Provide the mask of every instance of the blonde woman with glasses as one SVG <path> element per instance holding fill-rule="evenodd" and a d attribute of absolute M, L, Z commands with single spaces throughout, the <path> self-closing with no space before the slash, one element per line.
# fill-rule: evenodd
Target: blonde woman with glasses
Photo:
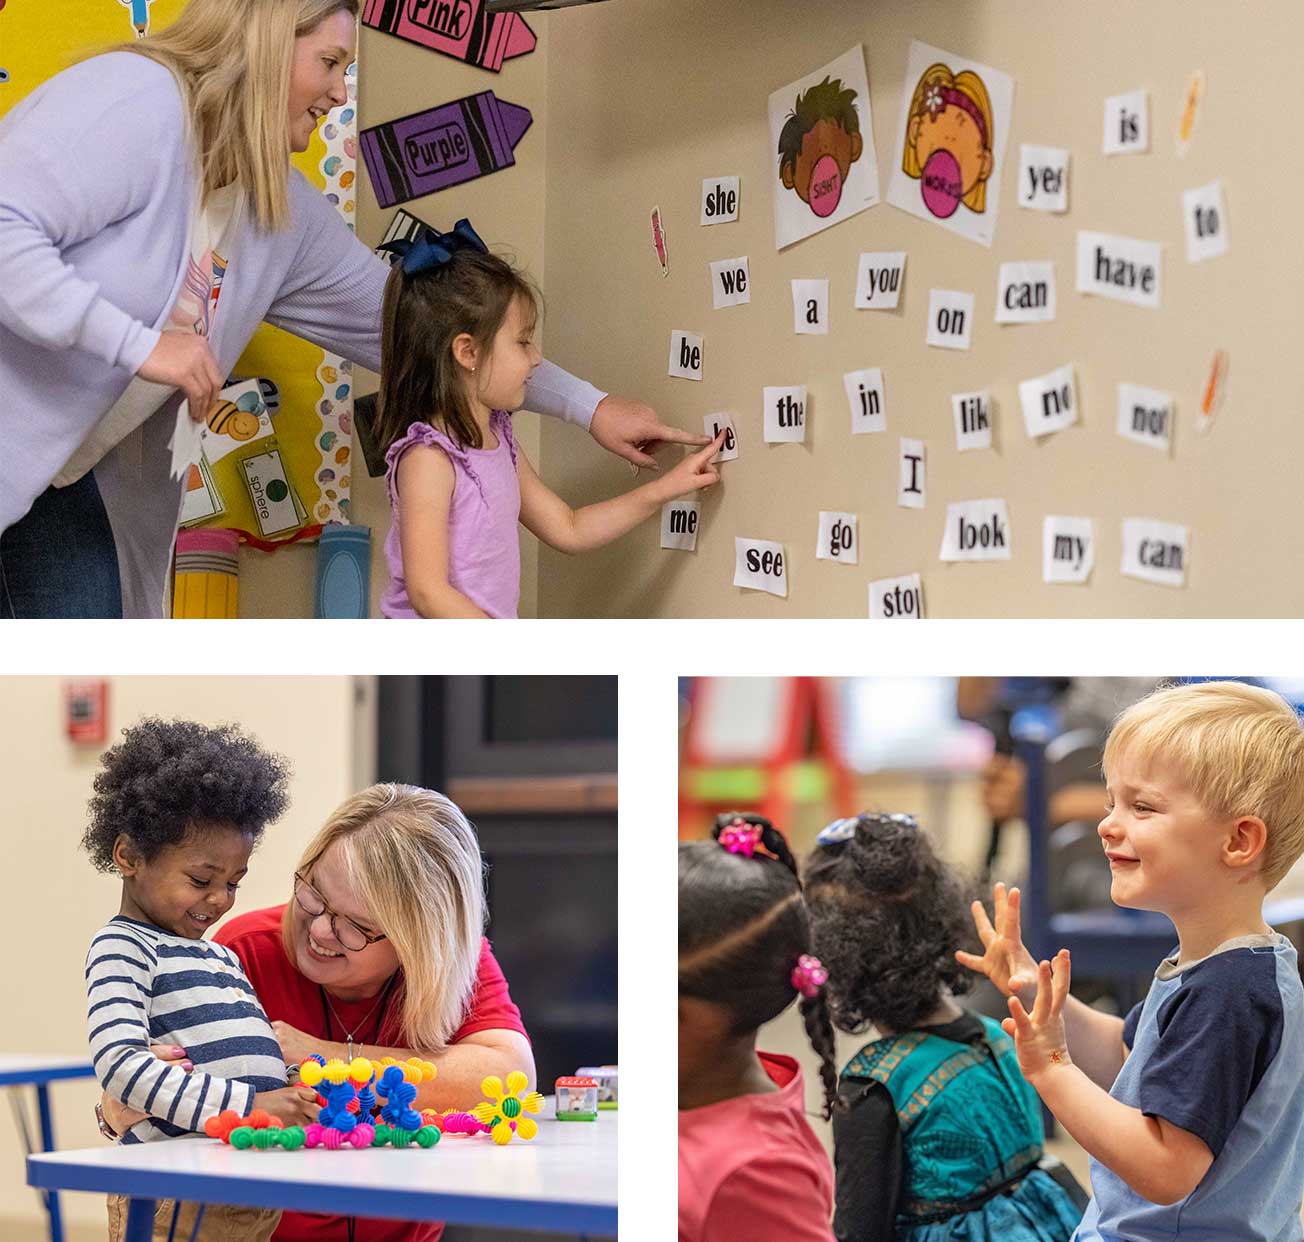
<path fill-rule="evenodd" d="M 0 419 L 0 617 L 161 616 L 181 497 L 180 484 L 169 477 L 171 429 L 183 398 L 193 419 L 202 419 L 260 323 L 265 320 L 374 371 L 380 368 L 381 304 L 388 267 L 352 234 L 335 208 L 290 165 L 290 153 L 305 151 L 322 116 L 346 101 L 345 71 L 355 57 L 359 0 L 193 0 L 167 29 L 83 60 L 40 86 L 0 122 Z M 526 406 L 587 427 L 602 446 L 638 464 L 655 464 L 646 451 L 663 439 L 702 445 L 707 439 L 666 427 L 646 404 L 609 395 L 545 362 L 527 389 Z"/>
<path fill-rule="evenodd" d="M 483 932 L 486 920 L 482 859 L 474 831 L 458 807 L 438 792 L 402 785 L 378 784 L 353 796 L 339 807 L 304 850 L 296 869 L 291 898 L 283 905 L 238 915 L 212 937 L 236 953 L 274 1028 L 287 1063 L 295 1064 L 313 1051 L 329 1057 L 423 1057 L 437 1064 L 437 1078 L 420 1085 L 414 1107 L 446 1109 L 478 1101 L 481 1078 L 521 1069 L 535 1083 L 533 1055 L 519 1013 Z M 273 1237 L 275 1242 L 312 1242 L 349 1236 L 356 1242 L 436 1242 L 442 1225 L 374 1220 L 352 1221 L 286 1211 Z M 104 1096 L 101 1102 L 108 1129 L 120 1133 L 140 1116 Z M 162 1060 L 184 1059 L 184 1050 L 155 1048 Z M 193 1218 L 193 1205 L 185 1205 L 178 1234 Z M 172 1212 L 158 1214 L 166 1232 Z"/>

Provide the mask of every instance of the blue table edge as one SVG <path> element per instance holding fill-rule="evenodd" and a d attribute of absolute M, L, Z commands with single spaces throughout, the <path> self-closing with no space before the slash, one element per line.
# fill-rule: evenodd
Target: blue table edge
<path fill-rule="evenodd" d="M 39 1189 L 123 1194 L 135 1198 L 178 1198 L 184 1201 L 278 1208 L 303 1212 L 453 1223 L 616 1236 L 618 1214 L 616 1206 L 523 1199 L 500 1199 L 492 1197 L 381 1188 L 376 1207 L 366 1201 L 368 1193 L 355 1188 L 287 1181 L 247 1180 L 201 1173 L 124 1169 L 100 1165 L 77 1165 L 33 1155 L 27 1158 L 27 1184 Z"/>
<path fill-rule="evenodd" d="M 0 1070 L 0 1087 L 29 1085 L 38 1086 L 52 1081 L 94 1077 L 93 1065 L 88 1061 L 82 1064 L 70 1064 L 65 1066 L 8 1070 Z"/>

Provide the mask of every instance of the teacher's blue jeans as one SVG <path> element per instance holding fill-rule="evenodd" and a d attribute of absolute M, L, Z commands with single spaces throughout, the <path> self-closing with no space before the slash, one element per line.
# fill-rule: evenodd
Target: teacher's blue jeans
<path fill-rule="evenodd" d="M 121 618 L 123 611 L 123 600 L 113 532 L 92 471 L 67 488 L 48 488 L 34 503 L 29 513 L 0 534 L 0 619 L 91 618 Z"/>

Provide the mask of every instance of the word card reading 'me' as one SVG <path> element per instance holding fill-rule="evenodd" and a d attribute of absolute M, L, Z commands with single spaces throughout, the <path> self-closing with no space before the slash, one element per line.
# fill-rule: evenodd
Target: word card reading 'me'
<path fill-rule="evenodd" d="M 819 529 L 816 554 L 817 558 L 831 560 L 850 565 L 858 565 L 858 516 L 853 513 L 821 511 L 819 515 Z"/>
<path fill-rule="evenodd" d="M 869 582 L 869 619 L 888 619 L 919 620 L 924 616 L 920 573 L 915 573 L 899 577 L 873 581 Z"/>
<path fill-rule="evenodd" d="M 1128 518 L 1123 521 L 1123 546 L 1121 571 L 1125 575 L 1164 585 L 1181 587 L 1184 583 L 1186 566 L 1189 558 L 1189 531 L 1184 525 L 1143 518 Z"/>
<path fill-rule="evenodd" d="M 1094 544 L 1092 519 L 1088 517 L 1062 516 L 1049 515 L 1043 521 L 1043 580 L 1048 583 L 1081 583 L 1087 581 L 1094 567 Z"/>
<path fill-rule="evenodd" d="M 787 593 L 786 560 L 783 545 L 776 542 L 735 537 L 736 560 L 733 584 L 739 587 L 764 591 L 786 599 Z"/>
<path fill-rule="evenodd" d="M 1011 556 L 1008 513 L 1005 500 L 996 498 L 952 503 L 948 505 L 946 523 L 939 556 L 942 561 L 1010 560 Z"/>
<path fill-rule="evenodd" d="M 670 549 L 694 551 L 700 519 L 700 502 L 688 500 L 677 500 L 668 503 L 661 508 L 661 549 Z"/>

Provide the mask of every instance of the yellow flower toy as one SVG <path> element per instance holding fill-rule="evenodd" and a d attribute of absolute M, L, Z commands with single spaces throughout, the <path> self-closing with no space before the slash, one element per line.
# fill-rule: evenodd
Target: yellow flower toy
<path fill-rule="evenodd" d="M 498 1145 L 508 1144 L 514 1134 L 524 1140 L 534 1139 L 538 1132 L 538 1124 L 528 1114 L 539 1112 L 543 1102 L 543 1096 L 535 1090 L 521 1095 L 529 1084 L 526 1074 L 518 1070 L 508 1074 L 505 1086 L 497 1076 L 487 1076 L 481 1083 L 482 1093 L 489 1098 L 469 1111 L 482 1124 L 488 1126 L 494 1143 Z"/>

